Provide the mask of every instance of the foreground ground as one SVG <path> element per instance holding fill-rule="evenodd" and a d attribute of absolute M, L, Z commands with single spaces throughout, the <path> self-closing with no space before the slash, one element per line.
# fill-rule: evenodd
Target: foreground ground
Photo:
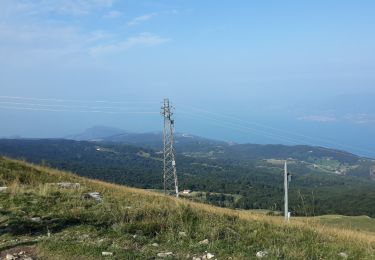
<path fill-rule="evenodd" d="M 220 259 L 253 259 L 261 255 L 268 259 L 375 259 L 375 236 L 368 224 L 361 226 L 346 225 L 334 218 L 306 218 L 296 219 L 287 225 L 283 223 L 282 218 L 267 216 L 263 214 L 219 208 L 183 200 L 179 200 L 156 193 L 95 181 L 58 171 L 0 157 L 0 186 L 7 186 L 5 190 L 0 192 L 0 249 L 2 257 L 10 253 L 15 254 L 21 251 L 34 259 L 96 259 L 104 258 L 115 259 L 152 259 L 166 257 L 173 259 L 193 259 L 193 257 L 210 257 Z M 79 183 L 79 187 L 60 187 L 55 184 L 62 182 Z M 101 200 L 90 197 L 88 192 L 99 192 Z M 108 252 L 108 256 L 103 256 L 103 252 Z"/>

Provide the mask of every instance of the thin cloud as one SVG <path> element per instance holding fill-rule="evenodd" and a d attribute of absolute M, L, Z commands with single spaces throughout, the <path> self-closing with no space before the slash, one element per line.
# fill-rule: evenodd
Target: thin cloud
<path fill-rule="evenodd" d="M 309 116 L 304 116 L 297 119 L 308 121 L 319 122 L 326 122 L 324 123 L 331 122 L 335 122 L 339 119 L 333 116 L 321 115 L 307 115 Z"/>
<path fill-rule="evenodd" d="M 109 12 L 103 16 L 103 18 L 110 19 L 114 19 L 119 17 L 123 14 L 121 12 L 114 10 L 113 10 Z"/>
<path fill-rule="evenodd" d="M 131 37 L 127 38 L 125 41 L 121 41 L 113 44 L 101 45 L 94 47 L 90 49 L 90 54 L 93 56 L 97 56 L 107 54 L 122 52 L 127 50 L 133 47 L 142 46 L 146 47 L 150 47 L 162 44 L 167 42 L 171 40 L 170 39 L 162 37 L 161 36 L 149 33 L 141 33 L 141 34 Z"/>
<path fill-rule="evenodd" d="M 113 35 L 101 30 L 97 30 L 89 32 L 82 32 L 79 28 L 64 26 L 41 26 L 37 25 L 23 26 L 4 26 L 0 25 L 0 56 L 4 58 L 0 60 L 0 66 L 5 65 L 10 65 L 18 67 L 22 67 L 35 66 L 35 64 L 44 64 L 55 63 L 57 60 L 60 64 L 79 59 L 84 60 L 88 55 L 90 48 L 99 44 L 113 39 Z"/>
<path fill-rule="evenodd" d="M 133 18 L 132 20 L 128 22 L 128 26 L 133 26 L 138 25 L 142 23 L 152 19 L 153 18 L 158 14 L 156 13 L 150 13 L 152 14 L 147 14 Z"/>
<path fill-rule="evenodd" d="M 371 124 L 375 123 L 375 115 L 364 113 L 356 113 L 358 114 L 354 114 L 334 115 L 311 115 L 300 117 L 297 119 L 302 120 L 316 122 L 326 123 L 335 122 L 345 122 L 355 124 Z"/>
<path fill-rule="evenodd" d="M 110 8 L 114 5 L 114 0 L 67 0 L 63 1 L 51 0 L 42 0 L 32 1 L 28 0 L 24 1 L 14 0 L 16 1 L 11 2 L 8 7 L 12 12 L 26 14 L 24 15 L 36 16 L 42 14 L 53 14 L 66 15 L 77 16 L 88 15 L 92 11 L 96 9 L 106 8 Z"/>
<path fill-rule="evenodd" d="M 346 114 L 344 117 L 344 119 L 353 123 L 358 124 L 370 124 L 375 123 L 375 115 L 374 115 L 363 113 L 359 114 Z"/>
<path fill-rule="evenodd" d="M 3 21 L 0 25 L 0 58 L 0 66 L 5 65 L 17 67 L 28 67 L 37 64 L 49 64 L 59 61 L 59 64 L 72 63 L 78 64 L 77 60 L 85 62 L 89 55 L 89 51 L 92 47 L 112 41 L 116 39 L 114 35 L 109 31 L 97 30 L 96 28 L 89 30 L 79 26 L 78 24 L 72 23 L 70 18 L 66 19 L 66 16 L 79 16 L 96 12 L 102 13 L 113 9 L 114 0 L 68 0 L 64 1 L 56 0 L 37 0 L 33 1 L 29 0 L 6 0 L 3 2 L 0 0 L 0 15 L 3 17 Z M 117 15 L 112 12 L 112 16 Z M 49 20 L 51 16 L 53 19 Z"/>

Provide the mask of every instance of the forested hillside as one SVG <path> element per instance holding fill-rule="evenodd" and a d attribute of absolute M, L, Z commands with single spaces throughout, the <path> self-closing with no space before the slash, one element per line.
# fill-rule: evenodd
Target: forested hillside
<path fill-rule="evenodd" d="M 229 156 L 217 156 L 213 153 L 201 151 L 194 153 L 177 153 L 177 164 L 180 189 L 190 189 L 195 192 L 189 198 L 227 207 L 249 209 L 265 209 L 281 211 L 283 202 L 283 161 L 279 159 L 248 159 L 236 160 Z M 151 189 L 162 189 L 162 156 L 159 151 L 140 147 L 111 143 L 63 140 L 0 140 L 0 150 L 1 154 L 71 171 L 83 176 L 136 187 Z M 375 206 L 373 202 L 375 198 L 375 182 L 368 181 L 368 177 L 352 177 L 347 174 L 333 173 L 331 169 L 345 166 L 332 158 L 328 157 L 311 157 L 315 164 L 293 158 L 289 159 L 289 167 L 293 176 L 290 188 L 290 204 L 293 215 L 311 215 L 330 214 L 363 215 L 375 216 Z M 348 155 L 349 159 L 344 160 L 354 160 L 354 156 Z M 307 147 L 300 147 L 310 154 Z M 347 163 L 345 167 L 350 169 L 351 165 Z M 364 159 L 358 158 L 357 163 Z"/>

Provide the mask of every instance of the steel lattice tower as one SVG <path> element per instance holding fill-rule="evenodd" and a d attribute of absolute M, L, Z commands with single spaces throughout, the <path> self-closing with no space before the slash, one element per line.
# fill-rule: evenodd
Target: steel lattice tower
<path fill-rule="evenodd" d="M 164 118 L 163 143 L 163 151 L 164 157 L 163 164 L 164 186 L 164 190 L 165 194 L 175 194 L 177 198 L 179 196 L 178 187 L 178 182 L 176 170 L 175 154 L 174 147 L 174 121 L 172 117 L 173 115 L 173 108 L 170 104 L 169 99 L 164 99 L 164 103 L 162 108 L 161 113 Z"/>

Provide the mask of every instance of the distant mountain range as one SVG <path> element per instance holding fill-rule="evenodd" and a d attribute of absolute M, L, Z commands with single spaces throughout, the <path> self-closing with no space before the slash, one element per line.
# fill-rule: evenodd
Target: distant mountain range
<path fill-rule="evenodd" d="M 68 136 L 64 137 L 64 139 L 69 139 L 79 141 L 99 141 L 109 137 L 126 133 L 128 132 L 122 129 L 104 126 L 95 126 L 90 128 L 89 128 L 84 131 L 81 133 Z"/>
<path fill-rule="evenodd" d="M 239 161 L 269 159 L 293 159 L 302 160 L 314 163 L 317 159 L 328 158 L 344 164 L 354 164 L 366 160 L 372 161 L 370 159 L 364 158 L 348 152 L 329 148 L 305 145 L 298 145 L 292 146 L 273 144 L 266 145 L 252 144 L 241 144 L 210 139 L 184 133 L 175 133 L 175 145 L 177 152 L 190 156 L 196 157 L 200 154 L 207 153 L 216 158 L 224 158 Z M 162 149 L 162 143 L 163 137 L 161 132 L 135 133 L 120 129 L 102 126 L 96 126 L 86 130 L 82 133 L 63 138 L 78 141 L 88 141 L 134 145 L 151 149 L 158 150 Z"/>
<path fill-rule="evenodd" d="M 77 134 L 69 136 L 62 138 L 65 139 L 79 141 L 93 141 L 98 142 L 117 143 L 135 145 L 155 149 L 162 149 L 163 142 L 162 144 L 163 137 L 162 132 L 156 132 L 136 133 L 120 129 L 103 126 L 95 126 L 85 130 L 84 132 Z M 192 146 L 196 149 L 201 146 L 205 145 L 212 146 L 228 146 L 234 144 L 222 141 L 209 139 L 189 134 L 183 133 L 175 133 L 175 144 L 177 148 L 183 148 L 184 150 L 188 147 Z"/>

